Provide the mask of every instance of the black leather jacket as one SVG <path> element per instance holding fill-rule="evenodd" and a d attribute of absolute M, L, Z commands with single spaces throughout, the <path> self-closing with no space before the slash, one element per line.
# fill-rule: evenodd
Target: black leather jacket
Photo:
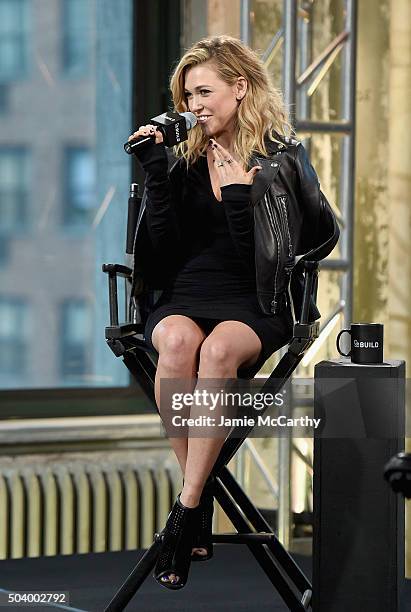
<path fill-rule="evenodd" d="M 301 143 L 296 140 L 282 137 L 280 143 L 266 141 L 268 156 L 252 155 L 249 166 L 260 165 L 263 169 L 255 175 L 251 191 L 251 202 L 253 206 L 255 257 L 257 296 L 261 309 L 265 314 L 278 313 L 287 306 L 291 292 L 295 310 L 299 312 L 303 279 L 301 267 L 297 265 L 301 259 L 318 261 L 328 256 L 338 241 L 339 231 L 334 214 L 320 188 L 318 178 Z M 173 268 L 173 247 L 169 244 L 168 255 L 161 263 L 149 256 L 150 244 L 144 219 L 147 194 L 145 190 L 137 224 L 134 254 L 133 294 L 137 295 L 143 289 L 142 278 L 151 289 L 163 289 Z M 182 158 L 169 165 L 169 180 L 179 190 L 175 178 L 186 162 Z M 311 310 L 311 320 L 319 318 L 320 314 L 313 303 Z"/>

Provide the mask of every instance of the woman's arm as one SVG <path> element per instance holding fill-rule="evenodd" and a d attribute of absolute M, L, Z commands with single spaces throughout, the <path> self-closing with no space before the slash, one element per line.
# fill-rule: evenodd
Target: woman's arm
<path fill-rule="evenodd" d="M 250 197 L 251 191 L 251 184 L 231 184 L 221 187 L 221 192 L 223 204 L 225 208 L 229 229 L 238 254 L 250 272 L 255 272 L 254 253 L 254 227 L 253 210 Z"/>
<path fill-rule="evenodd" d="M 254 227 L 253 210 L 250 197 L 253 180 L 257 172 L 262 169 L 261 166 L 253 166 L 248 172 L 242 168 L 241 164 L 232 158 L 229 152 L 213 139 L 210 139 L 211 149 L 218 177 L 219 176 L 222 199 L 226 212 L 230 233 L 238 253 L 250 272 L 255 273 L 254 234 Z"/>
<path fill-rule="evenodd" d="M 145 186 L 147 194 L 146 211 L 145 210 L 147 228 L 154 250 L 166 254 L 170 249 L 174 249 L 180 240 L 180 230 L 177 217 L 176 208 L 178 204 L 179 191 L 176 182 L 176 178 L 170 179 L 168 168 L 168 159 L 165 147 L 163 143 L 156 144 L 152 142 L 135 153 L 146 174 Z"/>

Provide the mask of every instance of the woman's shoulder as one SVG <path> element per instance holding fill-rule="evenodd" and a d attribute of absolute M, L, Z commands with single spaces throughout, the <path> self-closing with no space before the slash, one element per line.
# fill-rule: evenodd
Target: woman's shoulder
<path fill-rule="evenodd" d="M 251 155 L 251 159 L 254 159 L 258 162 L 277 160 L 278 162 L 281 157 L 282 163 L 287 162 L 292 167 L 294 167 L 298 149 L 301 144 L 297 139 L 280 134 L 274 133 L 271 137 L 267 134 L 264 139 L 264 143 L 266 151 L 265 155 L 260 151 L 252 151 Z"/>
<path fill-rule="evenodd" d="M 271 160 L 280 154 L 285 153 L 287 158 L 294 159 L 296 155 L 296 149 L 300 142 L 294 138 L 278 134 L 274 132 L 271 136 L 267 133 L 264 138 L 265 154 L 260 150 L 255 149 L 251 151 L 250 158 L 258 160 Z"/>
<path fill-rule="evenodd" d="M 299 140 L 292 136 L 288 136 L 273 132 L 271 137 L 267 134 L 264 139 L 266 148 L 269 155 L 277 153 L 280 151 L 284 151 L 289 150 L 290 152 L 294 149 L 295 150 L 297 146 L 301 144 Z"/>

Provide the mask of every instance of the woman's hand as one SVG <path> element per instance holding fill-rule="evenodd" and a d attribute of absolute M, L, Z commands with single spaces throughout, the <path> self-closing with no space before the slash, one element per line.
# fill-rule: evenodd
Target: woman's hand
<path fill-rule="evenodd" d="M 163 180 L 167 178 L 168 168 L 168 159 L 166 149 L 163 142 L 163 136 L 157 125 L 148 125 L 142 126 L 128 138 L 128 141 L 138 138 L 151 137 L 145 146 L 135 146 L 133 152 L 139 161 L 143 169 L 147 175 L 147 180 L 146 185 L 149 189 L 159 178 Z M 160 144 L 163 146 L 155 146 Z"/>
<path fill-rule="evenodd" d="M 163 142 L 163 137 L 162 133 L 158 130 L 158 126 L 148 124 L 144 126 L 140 126 L 136 132 L 129 136 L 128 141 L 134 140 L 140 137 L 149 136 L 155 136 L 155 144 L 159 144 Z"/>
<path fill-rule="evenodd" d="M 225 149 L 213 139 L 211 139 L 211 148 L 214 159 L 214 164 L 220 180 L 220 187 L 232 184 L 252 184 L 255 176 L 263 168 L 260 166 L 255 166 L 246 172 L 238 162 L 233 159 L 226 149 Z"/>

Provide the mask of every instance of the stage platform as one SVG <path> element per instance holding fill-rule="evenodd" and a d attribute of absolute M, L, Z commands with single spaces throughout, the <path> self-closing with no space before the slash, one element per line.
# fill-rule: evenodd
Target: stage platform
<path fill-rule="evenodd" d="M 215 548 L 214 558 L 208 562 L 192 563 L 188 585 L 179 591 L 171 591 L 161 587 L 150 576 L 127 607 L 125 611 L 160 612 L 261 612 L 287 612 L 286 607 L 251 554 L 245 546 L 218 544 Z M 142 554 L 142 550 L 113 553 L 89 554 L 0 561 L 0 593 L 4 595 L 4 591 L 69 591 L 70 600 L 69 606 L 36 606 L 29 609 L 49 611 L 55 609 L 74 611 L 102 612 L 118 588 L 129 574 Z M 307 576 L 311 579 L 311 558 L 300 555 L 293 556 Z M 407 608 L 402 612 L 411 612 L 411 580 L 407 580 Z M 24 610 L 28 607 L 0 606 L 0 610 Z"/>

